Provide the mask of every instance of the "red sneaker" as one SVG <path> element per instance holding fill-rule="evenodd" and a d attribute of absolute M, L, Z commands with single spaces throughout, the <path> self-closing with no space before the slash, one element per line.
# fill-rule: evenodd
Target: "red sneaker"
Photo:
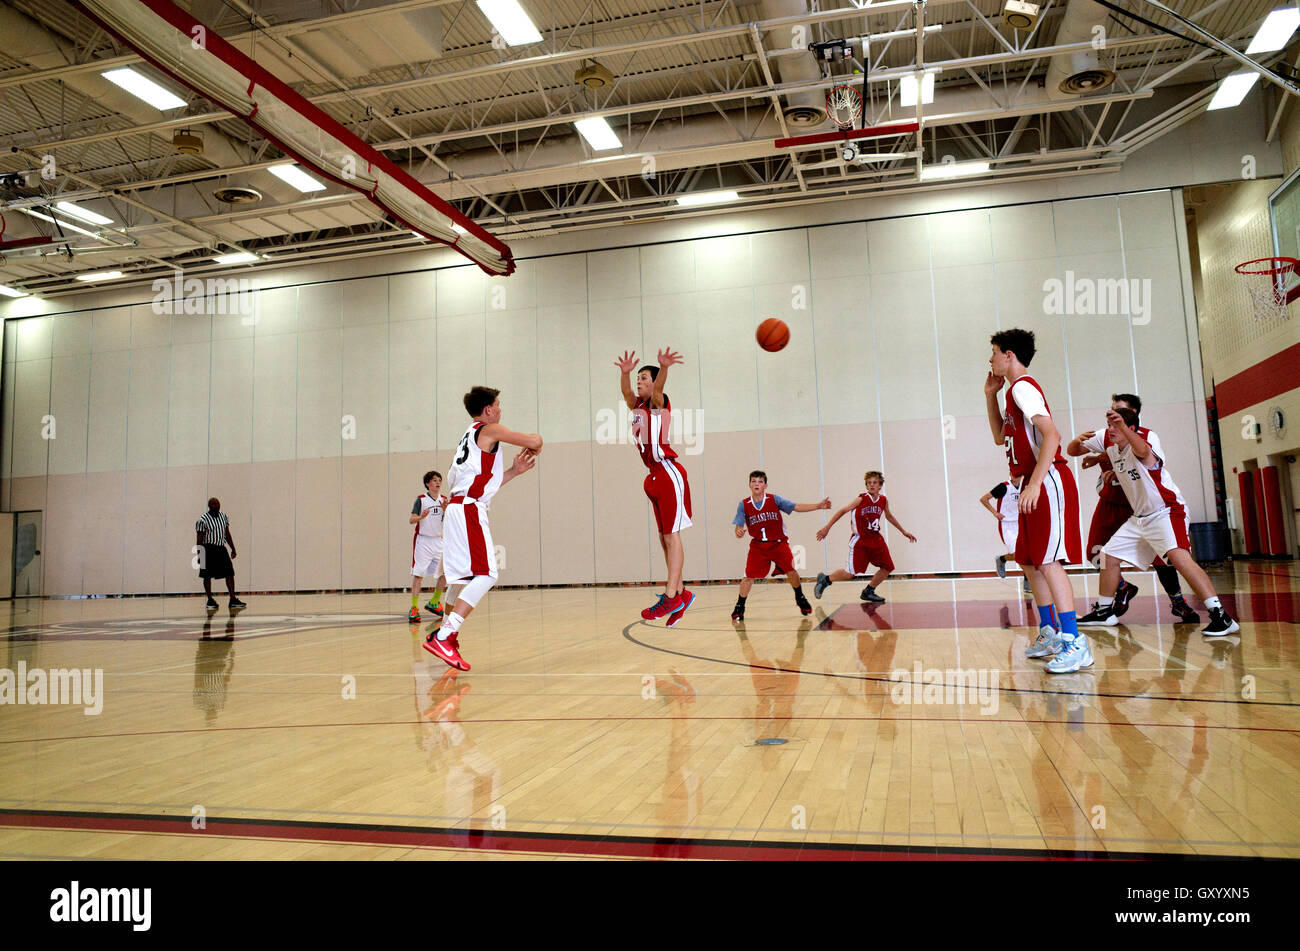
<path fill-rule="evenodd" d="M 661 594 L 655 604 L 648 608 L 644 609 L 641 613 L 642 618 L 646 620 L 655 620 L 663 617 L 669 613 L 675 606 L 675 600 L 668 599 L 666 595 Z"/>
<path fill-rule="evenodd" d="M 685 612 L 691 605 L 694 599 L 693 593 L 684 588 L 677 598 L 670 602 L 671 611 L 666 623 L 667 627 L 674 627 L 681 619 Z"/>
<path fill-rule="evenodd" d="M 459 653 L 457 635 L 453 634 L 442 640 L 437 639 L 437 629 L 427 636 L 422 646 L 427 651 L 443 661 L 451 667 L 464 671 L 471 670 L 470 666 Z"/>

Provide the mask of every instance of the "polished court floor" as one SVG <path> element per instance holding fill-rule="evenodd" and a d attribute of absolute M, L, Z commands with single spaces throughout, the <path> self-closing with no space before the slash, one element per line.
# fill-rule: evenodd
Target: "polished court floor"
<path fill-rule="evenodd" d="M 461 633 L 470 673 L 452 672 L 418 646 L 427 625 L 407 625 L 405 595 L 248 596 L 248 610 L 206 618 L 201 598 L 14 602 L 0 606 L 1 667 L 14 673 L 76 668 L 103 672 L 102 710 L 89 716 L 84 703 L 0 705 L 0 855 L 12 859 L 67 857 L 171 859 L 324 858 L 360 859 L 1005 857 L 1161 855 L 1300 856 L 1300 654 L 1300 571 L 1289 563 L 1255 562 L 1213 576 L 1243 625 L 1239 637 L 1204 639 L 1197 625 L 1174 625 L 1152 575 L 1133 575 L 1142 590 L 1120 628 L 1094 631 L 1094 669 L 1054 678 L 1022 654 L 1033 629 L 1016 578 L 916 579 L 886 584 L 888 603 L 870 611 L 857 600 L 861 584 L 835 584 L 804 620 L 783 584 L 756 585 L 740 628 L 729 621 L 735 586 L 705 586 L 678 628 L 640 621 L 651 588 L 504 590 L 491 593 Z M 1073 578 L 1080 601 L 1095 594 L 1096 575 Z"/>

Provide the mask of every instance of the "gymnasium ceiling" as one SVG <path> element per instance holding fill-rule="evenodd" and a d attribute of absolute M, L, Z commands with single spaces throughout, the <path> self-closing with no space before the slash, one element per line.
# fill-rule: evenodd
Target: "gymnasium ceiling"
<path fill-rule="evenodd" d="M 1108 42 L 1095 63 L 1070 60 L 1091 37 L 1070 32 L 1069 19 L 1098 19 L 1092 0 L 1050 0 L 1032 33 L 1003 23 L 1003 0 L 854 3 L 844 0 L 521 0 L 544 38 L 531 45 L 494 48 L 492 26 L 471 0 L 181 0 L 183 6 L 503 241 L 719 210 L 678 205 L 678 196 L 727 189 L 740 194 L 726 211 L 967 184 L 976 179 L 920 181 L 919 168 L 943 161 L 991 163 L 983 181 L 1080 175 L 1113 170 L 1137 151 L 1203 112 L 1219 78 L 1241 67 L 1225 54 L 1110 10 L 1100 11 Z M 54 225 L 27 214 L 66 199 L 113 219 L 103 228 L 63 217 L 94 235 L 66 234 L 73 254 L 9 251 L 0 267 L 0 282 L 34 294 L 61 295 L 105 287 L 74 281 L 74 275 L 120 269 L 118 284 L 149 281 L 182 266 L 187 274 L 226 273 L 212 257 L 241 250 L 261 256 L 252 270 L 414 248 L 427 242 L 389 223 L 360 195 L 332 183 L 322 192 L 300 193 L 266 171 L 286 158 L 272 143 L 133 55 L 65 0 L 0 0 L 0 176 L 0 205 L 11 237 L 52 233 Z M 800 122 L 822 105 L 828 85 L 809 53 L 790 50 L 793 25 L 803 22 L 809 41 L 871 35 L 867 115 L 876 121 L 914 118 L 917 110 L 900 106 L 900 79 L 922 66 L 939 69 L 921 137 L 869 140 L 862 151 L 894 157 L 847 165 L 834 147 L 777 150 L 773 138 L 828 130 L 827 122 Z M 1241 51 L 1278 0 L 1165 0 L 1176 11 Z M 160 112 L 100 79 L 102 70 L 129 64 L 187 100 L 186 107 Z M 571 123 L 591 113 L 605 117 L 623 143 L 620 150 L 592 152 Z M 1083 96 L 1056 92 L 1061 77 L 1092 67 L 1116 73 L 1108 88 Z M 575 81 L 575 72 L 594 60 L 613 74 L 613 84 L 593 92 Z M 1186 29 L 1142 0 L 1111 2 L 1175 32 Z M 223 185 L 256 188 L 262 200 L 246 205 L 227 204 L 213 194 Z M 171 140 L 182 129 L 203 138 L 203 155 L 178 155 Z M 48 182 L 38 175 L 44 155 L 54 156 L 57 175 Z M 1260 57 L 1267 64 L 1294 60 L 1294 47 Z M 1270 119 L 1276 128 L 1280 89 L 1269 85 Z M 782 19 L 779 30 L 752 25 Z M 1074 54 L 1051 54 L 1071 42 Z"/>

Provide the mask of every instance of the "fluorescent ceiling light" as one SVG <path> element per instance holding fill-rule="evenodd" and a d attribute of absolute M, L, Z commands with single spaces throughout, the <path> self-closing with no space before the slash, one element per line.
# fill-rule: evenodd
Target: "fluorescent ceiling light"
<path fill-rule="evenodd" d="M 80 274 L 75 276 L 76 280 L 88 282 L 93 281 L 117 279 L 123 276 L 122 271 L 106 271 L 87 274 Z"/>
<path fill-rule="evenodd" d="M 921 172 L 921 180 L 923 181 L 952 178 L 971 175 L 983 174 L 989 172 L 991 167 L 989 162 L 973 162 L 957 163 L 942 163 L 924 167 Z"/>
<path fill-rule="evenodd" d="M 303 192 L 324 190 L 326 186 L 322 183 L 309 175 L 298 166 L 293 164 L 270 166 L 267 170 L 288 184 Z"/>
<path fill-rule="evenodd" d="M 1265 19 L 1256 35 L 1246 50 L 1246 54 L 1251 54 L 1276 51 L 1284 48 L 1300 24 L 1300 10 L 1293 6 L 1274 10 Z"/>
<path fill-rule="evenodd" d="M 458 224 L 454 223 L 451 226 L 453 231 L 459 234 L 464 234 L 468 233 L 468 229 Z"/>
<path fill-rule="evenodd" d="M 130 67 L 125 67 L 107 71 L 101 74 L 106 79 L 158 109 L 167 110 L 183 107 L 187 103 L 168 90 Z"/>
<path fill-rule="evenodd" d="M 692 194 L 680 196 L 676 200 L 680 206 L 691 206 L 711 204 L 735 201 L 739 199 L 737 191 L 724 190 L 718 191 Z"/>
<path fill-rule="evenodd" d="M 61 201 L 56 203 L 55 207 L 68 215 L 93 224 L 108 225 L 113 223 L 113 219 L 89 210 L 67 201 Z"/>
<path fill-rule="evenodd" d="M 622 148 L 622 143 L 604 117 L 591 117 L 575 121 L 574 126 L 595 152 Z"/>
<path fill-rule="evenodd" d="M 245 263 L 256 261 L 260 259 L 259 255 L 247 252 L 237 252 L 214 257 L 214 261 L 219 264 L 225 265 Z"/>
<path fill-rule="evenodd" d="M 22 291 L 0 283 L 0 294 L 8 297 L 19 298 L 29 296 L 29 292 Z"/>
<path fill-rule="evenodd" d="M 914 107 L 917 103 L 917 97 L 918 81 L 916 75 L 908 75 L 901 78 L 900 91 L 901 105 L 905 107 Z M 925 71 L 919 84 L 921 95 L 921 101 L 923 105 L 932 103 L 934 99 L 935 75 L 934 71 Z"/>
<path fill-rule="evenodd" d="M 89 231 L 72 224 L 30 209 L 22 209 L 26 214 L 58 225 L 62 228 L 86 235 L 90 237 L 102 240 L 95 232 Z"/>
<path fill-rule="evenodd" d="M 514 46 L 540 42 L 543 38 L 528 15 L 516 0 L 476 0 L 478 7 L 505 41 L 507 45 Z"/>
<path fill-rule="evenodd" d="M 1234 107 L 1241 103 L 1259 78 L 1259 74 L 1251 70 L 1232 74 L 1224 78 L 1208 106 L 1206 111 L 1211 111 Z"/>

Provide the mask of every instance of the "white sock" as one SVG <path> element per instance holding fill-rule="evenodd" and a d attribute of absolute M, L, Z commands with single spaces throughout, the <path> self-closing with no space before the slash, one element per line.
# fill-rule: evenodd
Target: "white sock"
<path fill-rule="evenodd" d="M 1107 597 L 1099 596 L 1098 603 L 1101 608 L 1107 608 L 1112 606 L 1114 602 L 1114 597 Z"/>
<path fill-rule="evenodd" d="M 438 640 L 444 641 L 451 636 L 457 633 L 464 619 L 454 611 L 447 614 L 436 635 Z"/>
<path fill-rule="evenodd" d="M 1220 609 L 1222 608 L 1220 600 L 1217 596 L 1212 596 L 1203 600 L 1207 608 L 1211 610 Z"/>

